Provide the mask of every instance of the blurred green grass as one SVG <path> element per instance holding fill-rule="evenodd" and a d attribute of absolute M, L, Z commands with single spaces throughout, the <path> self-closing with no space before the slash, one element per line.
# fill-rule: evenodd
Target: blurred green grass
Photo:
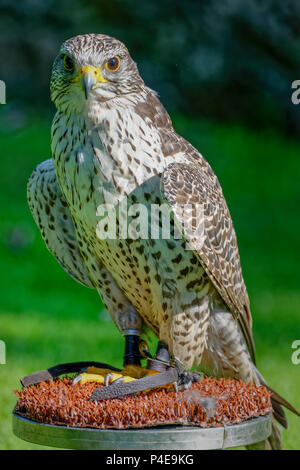
<path fill-rule="evenodd" d="M 0 449 L 39 449 L 43 447 L 21 441 L 12 434 L 11 412 L 17 400 L 12 391 L 19 387 L 19 378 L 29 373 L 61 362 L 84 360 L 99 360 L 122 366 L 123 340 L 106 315 L 97 293 L 78 284 L 68 277 L 45 247 L 29 211 L 26 200 L 26 181 L 37 163 L 50 157 L 50 121 L 46 118 L 31 119 L 24 130 L 0 132 L 1 159 L 0 164 L 0 249 L 1 271 L 0 306 L 0 339 L 6 342 L 6 364 L 0 366 Z M 271 131 L 255 132 L 241 127 L 198 120 L 177 115 L 172 117 L 176 130 L 195 145 L 211 164 L 221 183 L 236 228 L 245 280 L 251 301 L 258 367 L 273 388 L 300 410 L 300 366 L 291 364 L 292 342 L 300 337 L 299 309 L 300 305 L 299 283 L 300 279 L 298 242 L 300 230 L 299 206 L 300 198 L 299 172 L 300 168 L 300 144 L 281 137 Z M 285 449 L 300 449 L 300 419 L 287 412 L 291 429 L 283 432 Z"/>

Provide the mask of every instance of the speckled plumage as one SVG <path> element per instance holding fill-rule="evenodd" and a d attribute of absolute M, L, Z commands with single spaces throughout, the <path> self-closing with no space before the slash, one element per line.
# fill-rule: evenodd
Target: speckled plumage
<path fill-rule="evenodd" d="M 155 93 L 145 85 L 125 46 L 116 40 L 104 35 L 85 35 L 72 38 L 65 43 L 54 63 L 51 81 L 51 96 L 58 110 L 52 123 L 52 159 L 38 166 L 29 180 L 28 193 L 30 207 L 49 249 L 70 274 L 85 285 L 97 289 L 120 332 L 130 328 L 141 330 L 146 324 L 168 345 L 171 353 L 180 359 L 188 369 L 195 365 L 213 375 L 234 377 L 259 383 L 262 379 L 256 368 L 249 301 L 241 270 L 236 238 L 230 215 L 219 183 L 210 166 L 197 150 L 174 131 L 170 118 Z M 97 209 L 101 204 L 118 204 L 126 195 L 130 205 L 140 202 L 149 209 L 151 204 L 167 203 L 176 220 L 176 224 L 184 223 L 184 239 L 110 239 L 100 240 L 96 233 L 98 220 Z M 62 69 L 61 54 L 69 54 L 79 68 L 87 64 L 100 69 L 104 80 L 86 99 L 78 84 Z M 194 219 L 183 220 L 179 207 L 190 203 L 202 205 L 204 212 L 204 236 L 201 241 L 194 236 Z M 102 65 L 113 56 L 119 56 L 121 64 L 119 70 L 112 74 Z M 192 242 L 194 250 L 186 250 L 186 241 Z M 285 423 L 284 413 L 281 421 Z"/>

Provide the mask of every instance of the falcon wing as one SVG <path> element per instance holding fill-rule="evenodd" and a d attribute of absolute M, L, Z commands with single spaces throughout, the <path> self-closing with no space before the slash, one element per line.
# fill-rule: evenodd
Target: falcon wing
<path fill-rule="evenodd" d="M 236 236 L 228 209 L 219 183 L 211 168 L 201 155 L 189 144 L 182 138 L 184 150 L 192 150 L 186 153 L 185 163 L 172 163 L 164 170 L 161 180 L 161 189 L 163 198 L 167 200 L 175 216 L 175 221 L 189 245 L 194 251 L 221 297 L 239 323 L 253 360 L 255 363 L 255 351 L 252 333 L 252 321 L 248 296 L 242 274 Z M 180 137 L 175 134 L 178 142 Z"/>
<path fill-rule="evenodd" d="M 50 159 L 39 164 L 30 176 L 27 187 L 27 194 L 29 206 L 35 221 L 39 227 L 43 238 L 48 248 L 67 273 L 76 280 L 87 287 L 94 288 L 88 272 L 86 268 L 81 254 L 78 245 L 72 218 L 69 209 L 57 182 L 52 159 Z"/>

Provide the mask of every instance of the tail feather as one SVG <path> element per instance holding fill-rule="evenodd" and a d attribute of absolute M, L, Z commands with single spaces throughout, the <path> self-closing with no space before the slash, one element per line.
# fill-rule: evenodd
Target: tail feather
<path fill-rule="evenodd" d="M 272 416 L 272 430 L 271 434 L 267 440 L 267 443 L 266 450 L 279 450 L 283 449 L 282 442 L 282 436 L 280 431 L 275 422 L 275 414 L 273 418 Z"/>
<path fill-rule="evenodd" d="M 279 422 L 285 429 L 288 429 L 288 424 L 286 416 L 284 411 L 282 407 L 283 406 L 298 416 L 300 416 L 300 413 L 286 400 L 269 386 L 259 371 L 255 367 L 255 371 L 258 378 L 258 382 L 267 387 L 267 388 L 271 393 L 271 401 L 273 409 L 272 426 L 272 432 L 270 436 L 265 443 L 265 449 L 282 449 L 282 438 L 281 433 L 275 422 L 275 420 Z"/>
<path fill-rule="evenodd" d="M 300 416 L 300 413 L 285 399 L 270 387 L 267 383 L 262 375 L 258 370 L 259 369 L 255 368 L 255 371 L 260 383 L 266 387 L 271 393 L 271 399 L 274 410 L 274 415 L 276 414 L 278 415 L 278 421 L 282 424 L 284 428 L 288 429 L 288 424 L 285 415 L 284 411 L 280 405 L 281 405 L 288 409 L 292 412 L 298 416 Z M 280 421 L 282 420 L 283 422 Z"/>
<path fill-rule="evenodd" d="M 300 416 L 300 413 L 286 400 L 276 392 L 270 387 L 266 384 L 263 384 L 269 389 L 271 393 L 271 395 L 272 405 L 274 401 L 274 403 L 279 409 L 280 407 L 284 415 L 284 412 L 280 405 L 281 405 L 288 409 L 292 412 L 298 416 Z M 288 424 L 287 426 L 283 426 L 287 428 L 288 428 Z"/>
<path fill-rule="evenodd" d="M 275 400 L 271 397 L 271 401 L 273 409 L 273 414 L 275 419 L 286 429 L 288 429 L 288 424 L 286 416 L 284 411 L 281 405 Z"/>

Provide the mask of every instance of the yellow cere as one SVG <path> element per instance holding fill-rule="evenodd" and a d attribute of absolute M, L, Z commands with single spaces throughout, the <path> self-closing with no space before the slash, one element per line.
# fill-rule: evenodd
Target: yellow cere
<path fill-rule="evenodd" d="M 91 73 L 96 77 L 97 81 L 104 83 L 104 82 L 108 82 L 102 75 L 100 69 L 96 67 L 88 65 L 81 67 L 78 72 L 78 74 L 75 78 L 74 81 L 79 81 L 82 77 L 82 76 L 86 74 Z"/>

